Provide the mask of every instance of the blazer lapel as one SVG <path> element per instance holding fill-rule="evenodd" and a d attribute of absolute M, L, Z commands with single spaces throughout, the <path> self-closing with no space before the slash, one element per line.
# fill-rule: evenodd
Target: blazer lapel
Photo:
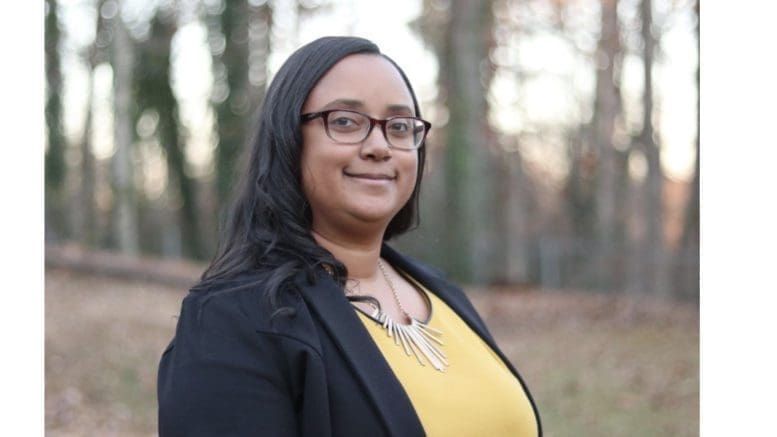
<path fill-rule="evenodd" d="M 377 409 L 390 436 L 408 436 L 425 435 L 422 425 L 405 391 L 345 296 L 341 288 L 325 273 L 321 273 L 315 285 L 300 284 L 302 296 L 311 310 L 319 319 L 352 368 L 353 373 L 364 387 Z"/>

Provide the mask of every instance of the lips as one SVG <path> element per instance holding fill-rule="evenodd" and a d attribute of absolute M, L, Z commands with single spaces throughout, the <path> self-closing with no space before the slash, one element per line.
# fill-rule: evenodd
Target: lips
<path fill-rule="evenodd" d="M 384 173 L 362 172 L 350 172 L 344 171 L 345 175 L 350 177 L 371 180 L 393 180 L 397 177 Z"/>

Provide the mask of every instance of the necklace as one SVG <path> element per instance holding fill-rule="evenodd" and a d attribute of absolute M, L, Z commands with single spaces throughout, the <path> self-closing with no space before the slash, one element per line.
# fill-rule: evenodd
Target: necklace
<path fill-rule="evenodd" d="M 410 324 L 404 325 L 395 321 L 378 307 L 375 307 L 371 317 L 377 320 L 386 331 L 389 338 L 393 338 L 395 345 L 402 347 L 408 357 L 412 353 L 421 365 L 425 366 L 422 356 L 437 370 L 442 372 L 449 365 L 446 356 L 440 349 L 438 345 L 444 345 L 443 341 L 439 338 L 443 333 L 414 318 L 403 308 L 393 283 L 389 277 L 383 264 L 379 258 L 378 266 L 391 291 L 400 310 Z"/>

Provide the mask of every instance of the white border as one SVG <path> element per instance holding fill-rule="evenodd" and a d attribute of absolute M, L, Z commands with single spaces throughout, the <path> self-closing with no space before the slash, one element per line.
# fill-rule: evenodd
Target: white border
<path fill-rule="evenodd" d="M 702 162 L 701 198 L 702 227 L 701 400 L 701 436 L 738 435 L 766 435 L 774 426 L 774 394 L 777 390 L 775 347 L 777 292 L 774 275 L 777 216 L 775 209 L 777 146 L 774 130 L 777 126 L 775 48 L 775 2 L 743 1 L 739 2 L 702 2 L 701 134 Z"/>
<path fill-rule="evenodd" d="M 43 49 L 44 1 L 17 2 L 0 15 L 0 45 L 4 60 L 0 75 L 0 127 L 2 134 L 3 157 L 0 161 L 0 195 L 3 203 L 0 260 L 5 278 L 3 282 L 3 302 L 0 306 L 0 344 L 3 349 L 0 404 L 0 411 L 4 412 L 0 427 L 2 435 L 43 435 L 44 412 L 43 259 L 43 223 L 44 83 Z"/>

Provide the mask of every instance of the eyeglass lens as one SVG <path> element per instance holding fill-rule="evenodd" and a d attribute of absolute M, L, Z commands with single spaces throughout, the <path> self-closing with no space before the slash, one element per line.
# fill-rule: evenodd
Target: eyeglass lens
<path fill-rule="evenodd" d="M 334 111 L 329 113 L 326 122 L 327 133 L 334 141 L 351 144 L 362 142 L 366 139 L 370 132 L 370 119 L 364 115 L 356 112 L 346 111 Z M 397 148 L 411 149 L 417 148 L 424 139 L 425 127 L 422 121 L 409 117 L 396 117 L 386 121 L 384 135 L 388 143 Z M 374 127 L 380 130 L 380 125 Z"/>

